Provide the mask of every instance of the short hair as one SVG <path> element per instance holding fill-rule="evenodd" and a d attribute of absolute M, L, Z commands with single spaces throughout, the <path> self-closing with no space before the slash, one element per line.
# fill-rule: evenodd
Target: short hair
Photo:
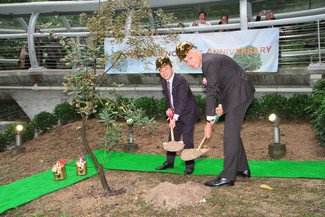
<path fill-rule="evenodd" d="M 202 11 L 201 10 L 198 14 L 198 16 L 202 13 L 205 15 L 206 18 L 207 14 L 206 12 L 202 10 Z"/>
<path fill-rule="evenodd" d="M 228 15 L 223 15 L 219 18 L 222 20 L 222 17 L 226 17 L 228 21 L 229 19 Z"/>

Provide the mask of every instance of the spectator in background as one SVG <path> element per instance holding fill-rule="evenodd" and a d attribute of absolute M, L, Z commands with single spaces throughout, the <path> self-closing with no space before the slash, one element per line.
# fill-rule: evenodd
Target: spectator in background
<path fill-rule="evenodd" d="M 228 21 L 229 19 L 227 15 L 222 15 L 224 16 L 221 16 L 219 23 L 219 25 L 228 24 Z"/>
<path fill-rule="evenodd" d="M 275 18 L 273 12 L 270 10 L 262 10 L 256 18 L 256 21 L 261 21 L 261 17 L 265 15 L 265 20 L 275 20 Z"/>
<path fill-rule="evenodd" d="M 28 42 L 26 42 L 20 53 L 19 60 L 19 68 L 22 69 L 28 69 L 31 67 L 28 48 Z M 34 43 L 36 55 L 36 56 L 40 67 L 42 65 L 43 59 L 43 51 L 41 45 L 41 41 L 39 38 L 35 37 L 34 39 L 35 45 Z M 41 33 L 41 31 L 39 28 L 35 28 L 34 33 Z"/>
<path fill-rule="evenodd" d="M 191 25 L 190 23 L 190 27 L 195 26 L 210 26 L 211 24 L 210 22 L 206 21 L 206 19 L 207 15 L 205 11 L 200 11 L 198 14 L 199 21 L 198 19 L 198 21 L 194 21 Z"/>
<path fill-rule="evenodd" d="M 229 20 L 229 17 L 226 15 L 222 15 L 224 16 L 221 16 L 219 23 L 219 25 L 221 25 L 228 24 Z M 228 31 L 230 30 L 226 29 L 228 30 L 221 29 L 220 31 L 219 29 L 219 32 Z"/>

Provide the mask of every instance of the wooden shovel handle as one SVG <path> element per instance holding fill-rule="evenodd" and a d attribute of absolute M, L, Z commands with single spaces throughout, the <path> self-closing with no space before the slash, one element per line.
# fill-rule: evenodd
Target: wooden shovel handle
<path fill-rule="evenodd" d="M 206 139 L 206 136 L 204 136 L 198 148 L 196 149 L 199 150 L 200 150 L 201 146 L 202 146 Z"/>
<path fill-rule="evenodd" d="M 171 136 L 171 140 L 174 141 L 174 133 L 173 128 L 174 127 L 170 126 Z"/>
<path fill-rule="evenodd" d="M 198 148 L 196 149 L 199 150 L 200 150 L 201 146 L 202 146 L 206 139 L 206 136 L 204 136 Z M 211 123 L 212 125 L 219 120 L 220 116 L 216 115 L 215 117 L 215 121 L 214 121 Z"/>

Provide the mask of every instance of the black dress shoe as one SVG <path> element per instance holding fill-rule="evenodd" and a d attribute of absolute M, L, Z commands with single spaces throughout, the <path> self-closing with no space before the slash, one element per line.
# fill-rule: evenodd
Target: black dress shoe
<path fill-rule="evenodd" d="M 170 168 L 174 168 L 174 166 L 175 165 L 171 164 L 165 162 L 163 165 L 156 167 L 156 170 L 164 170 Z"/>
<path fill-rule="evenodd" d="M 244 178 L 250 178 L 251 177 L 251 173 L 249 169 L 242 171 L 238 171 L 236 175 L 239 176 L 243 177 Z"/>
<path fill-rule="evenodd" d="M 194 172 L 194 168 L 186 168 L 185 173 L 184 171 L 184 175 L 189 175 L 193 173 Z"/>
<path fill-rule="evenodd" d="M 211 187 L 215 187 L 228 186 L 232 186 L 234 185 L 234 181 L 229 180 L 225 178 L 219 177 L 218 177 L 213 180 L 206 182 L 205 185 Z"/>

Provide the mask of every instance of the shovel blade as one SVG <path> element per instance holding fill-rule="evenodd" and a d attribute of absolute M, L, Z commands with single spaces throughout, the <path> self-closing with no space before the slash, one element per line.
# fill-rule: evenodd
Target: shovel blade
<path fill-rule="evenodd" d="M 195 159 L 206 153 L 209 149 L 186 149 L 182 151 L 181 155 L 181 159 L 185 161 L 187 161 Z"/>
<path fill-rule="evenodd" d="M 184 146 L 183 142 L 181 142 L 171 141 L 167 143 L 163 143 L 163 147 L 166 151 L 175 152 L 182 150 L 184 147 Z"/>

